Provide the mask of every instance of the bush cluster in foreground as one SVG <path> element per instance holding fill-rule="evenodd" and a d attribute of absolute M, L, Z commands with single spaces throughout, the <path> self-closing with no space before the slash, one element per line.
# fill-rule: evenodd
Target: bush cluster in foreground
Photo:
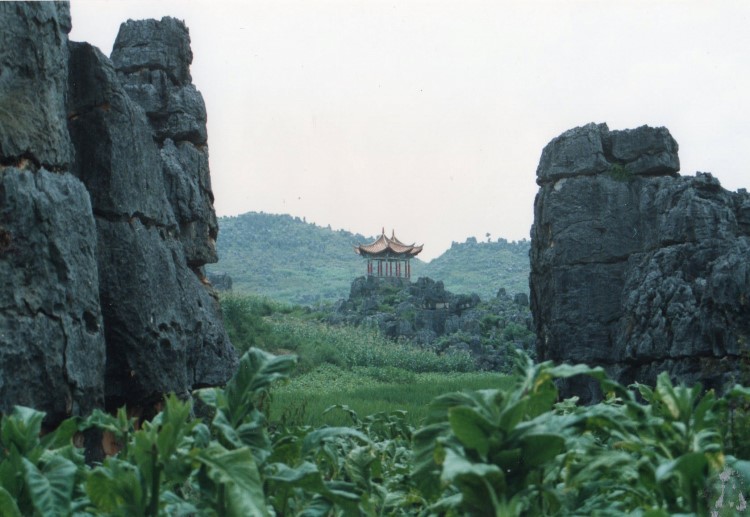
<path fill-rule="evenodd" d="M 362 418 L 344 405 L 329 409 L 349 413 L 350 427 L 270 426 L 263 408 L 273 382 L 288 377 L 296 361 L 292 355 L 277 356 L 252 348 L 242 357 L 239 369 L 224 389 L 206 389 L 196 392 L 209 418 L 193 418 L 191 402 L 167 396 L 162 413 L 138 428 L 122 409 L 116 416 L 97 412 L 85 419 L 68 419 L 55 431 L 40 437 L 43 413 L 20 406 L 0 422 L 0 514 L 4 516 L 47 515 L 206 515 L 308 515 L 642 515 L 646 516 L 727 514 L 744 510 L 750 481 L 745 409 L 750 401 L 750 390 L 738 386 L 721 399 L 696 387 L 674 386 L 664 374 L 653 388 L 641 385 L 624 387 L 608 379 L 601 369 L 519 360 L 513 388 L 450 393 L 434 398 L 425 421 L 415 428 L 405 423 L 403 412 L 382 413 Z M 559 401 L 554 379 L 586 374 L 599 380 L 607 399 L 593 406 L 579 406 L 574 399 Z M 99 465 L 86 465 L 82 451 L 73 445 L 75 433 L 95 427 L 117 439 L 119 451 Z"/>

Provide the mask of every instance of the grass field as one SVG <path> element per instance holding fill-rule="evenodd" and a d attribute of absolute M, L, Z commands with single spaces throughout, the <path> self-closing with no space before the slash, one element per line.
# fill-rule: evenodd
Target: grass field
<path fill-rule="evenodd" d="M 233 343 L 241 352 L 254 346 L 276 354 L 295 354 L 298 358 L 297 366 L 287 383 L 275 386 L 267 403 L 270 422 L 290 426 L 302 425 L 319 426 L 348 426 L 353 422 L 346 410 L 325 411 L 333 405 L 346 405 L 361 418 L 381 412 L 406 411 L 406 423 L 416 427 L 425 416 L 428 403 L 437 396 L 447 392 L 493 388 L 511 388 L 512 378 L 503 374 L 475 371 L 474 361 L 467 353 L 441 354 L 404 343 L 397 343 L 380 336 L 376 329 L 330 326 L 317 319 L 314 313 L 259 297 L 224 295 L 222 301 L 225 323 Z"/>
<path fill-rule="evenodd" d="M 511 377 L 499 374 L 482 372 L 472 373 L 414 373 L 397 368 L 382 368 L 366 367 L 347 369 L 325 363 L 312 371 L 291 379 L 288 384 L 275 387 L 272 391 L 272 399 L 270 403 L 270 421 L 284 425 L 347 426 L 352 424 L 352 419 L 346 411 L 334 410 L 324 414 L 326 409 L 336 404 L 345 405 L 357 413 L 360 418 L 376 413 L 403 410 L 407 412 L 406 422 L 416 427 L 426 415 L 427 406 L 432 399 L 446 392 L 492 388 L 509 388 L 513 381 Z"/>

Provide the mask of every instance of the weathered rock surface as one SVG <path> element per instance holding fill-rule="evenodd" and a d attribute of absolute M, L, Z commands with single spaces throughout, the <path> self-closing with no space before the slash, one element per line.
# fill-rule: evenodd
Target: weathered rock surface
<path fill-rule="evenodd" d="M 87 192 L 82 184 L 71 174 L 0 166 L 0 325 L 0 412 L 6 412 L 16 404 L 36 407 L 47 412 L 49 422 L 53 423 L 73 414 L 84 414 L 103 403 L 103 392 L 105 349 L 98 291 L 95 227 Z"/>
<path fill-rule="evenodd" d="M 167 392 L 188 393 L 192 388 L 226 382 L 237 363 L 234 351 L 223 328 L 217 302 L 206 288 L 201 267 L 215 255 L 195 253 L 195 249 L 214 250 L 214 236 L 193 231 L 197 226 L 208 227 L 215 218 L 210 191 L 207 155 L 188 141 L 175 146 L 171 139 L 163 140 L 133 90 L 120 82 L 131 76 L 115 70 L 114 64 L 89 44 L 72 44 L 71 49 L 70 98 L 70 130 L 76 149 L 75 171 L 92 193 L 92 202 L 97 225 L 99 281 L 107 349 L 107 405 L 113 407 L 126 403 L 141 403 Z M 189 81 L 189 40 L 183 23 L 165 17 L 160 23 L 152 20 L 122 24 L 118 42 L 135 33 L 140 36 L 129 53 L 119 52 L 125 67 L 150 67 L 167 79 L 177 77 Z M 201 209 L 191 213 L 192 224 L 182 217 L 194 204 Z"/>
<path fill-rule="evenodd" d="M 700 381 L 706 386 L 719 388 L 748 374 L 747 355 L 750 336 L 750 233 L 746 222 L 750 196 L 744 192 L 727 192 L 710 173 L 687 177 L 678 176 L 677 144 L 666 129 L 645 127 L 623 131 L 610 131 L 605 124 L 592 124 L 567 131 L 544 148 L 537 173 L 540 189 L 536 199 L 531 252 L 531 301 L 540 358 L 603 365 L 624 384 L 635 381 L 652 383 L 661 370 L 689 383 Z M 570 385 L 588 397 L 595 397 L 588 382 L 577 380 Z"/>
<path fill-rule="evenodd" d="M 67 89 L 67 35 L 71 28 L 69 5 L 60 3 L 0 2 L 0 102 L 0 158 L 5 166 L 21 159 L 27 159 L 50 170 L 66 170 L 72 162 L 73 154 L 66 126 L 65 94 Z"/>
<path fill-rule="evenodd" d="M 113 48 L 112 59 L 123 87 L 128 94 L 145 112 L 161 151 L 161 158 L 169 201 L 177 220 L 188 263 L 193 266 L 217 262 L 216 239 L 218 231 L 209 176 L 205 105 L 202 97 L 191 82 L 189 67 L 192 60 L 188 30 L 181 21 L 166 17 L 160 21 L 152 20 L 132 21 L 122 24 Z"/>
<path fill-rule="evenodd" d="M 67 3 L 0 3 L 0 170 L 0 343 L 0 412 L 6 412 L 17 404 L 37 407 L 48 413 L 47 423 L 51 425 L 70 415 L 86 413 L 103 404 L 105 347 L 99 299 L 96 254 L 96 232 L 88 193 L 82 183 L 67 171 L 74 157 L 66 125 L 67 33 L 71 29 Z"/>
<path fill-rule="evenodd" d="M 144 406 L 171 391 L 184 394 L 197 387 L 225 383 L 238 363 L 223 327 L 217 302 L 202 273 L 202 265 L 214 259 L 215 219 L 210 188 L 205 132 L 205 105 L 190 81 L 189 66 L 192 58 L 185 26 L 173 19 L 123 24 L 123 33 L 139 33 L 138 48 L 124 54 L 120 72 L 99 50 L 85 43 L 69 43 L 70 17 L 67 3 L 0 2 L 0 153 L 0 413 L 19 403 L 47 411 L 47 424 L 53 425 L 69 415 L 88 413 L 95 407 Z M 132 97 L 138 93 L 122 81 L 144 69 L 163 76 L 169 84 L 162 99 L 171 114 L 161 126 Z"/>
<path fill-rule="evenodd" d="M 232 291 L 233 285 L 233 281 L 231 276 L 227 272 L 223 272 L 219 271 L 214 273 L 208 272 L 206 276 L 208 280 L 211 284 L 217 291 L 221 291 L 228 292 Z"/>

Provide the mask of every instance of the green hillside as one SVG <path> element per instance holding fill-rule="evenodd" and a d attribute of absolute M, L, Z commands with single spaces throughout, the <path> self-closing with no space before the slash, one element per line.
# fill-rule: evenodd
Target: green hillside
<path fill-rule="evenodd" d="M 479 242 L 474 238 L 469 238 L 463 243 L 454 242 L 448 250 L 424 266 L 421 274 L 437 280 L 443 280 L 446 289 L 454 293 L 477 293 L 484 300 L 494 297 L 500 288 L 506 289 L 507 293 L 512 296 L 517 293 L 529 293 L 528 281 L 530 270 L 529 257 L 530 241 L 526 240 L 510 242 L 502 238 L 495 242 Z"/>
<path fill-rule="evenodd" d="M 219 218 L 219 237 L 217 243 L 220 263 L 207 266 L 207 272 L 226 272 L 232 277 L 234 290 L 241 293 L 257 294 L 288 303 L 308 305 L 347 297 L 353 279 L 366 273 L 362 259 L 353 252 L 353 245 L 373 241 L 374 237 L 318 226 L 293 216 L 251 212 L 236 216 Z M 508 293 L 528 292 L 528 240 L 517 243 L 500 242 L 478 243 L 472 238 L 463 243 L 456 243 L 441 256 L 427 264 L 419 260 L 412 261 L 412 278 L 426 276 L 443 281 L 447 289 L 455 293 L 477 293 L 484 299 L 495 296 L 500 287 L 505 287 Z"/>

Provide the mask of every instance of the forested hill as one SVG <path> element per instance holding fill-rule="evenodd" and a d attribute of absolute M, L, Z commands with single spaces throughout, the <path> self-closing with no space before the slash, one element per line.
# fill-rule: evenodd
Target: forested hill
<path fill-rule="evenodd" d="M 334 301 L 348 296 L 352 280 L 366 272 L 363 260 L 353 252 L 353 245 L 370 242 L 376 238 L 315 225 L 294 216 L 249 212 L 238 216 L 219 218 L 219 236 L 217 244 L 220 262 L 206 267 L 209 272 L 227 272 L 232 278 L 234 291 L 263 295 L 281 301 L 298 304 L 312 304 L 322 301 Z M 444 282 L 446 289 L 456 293 L 477 293 L 484 299 L 494 296 L 501 286 L 510 294 L 528 291 L 529 262 L 528 258 L 529 242 L 510 243 L 506 242 L 477 243 L 472 237 L 464 243 L 456 243 L 441 256 L 427 264 L 419 260 L 412 261 L 412 279 L 427 276 Z"/>
<path fill-rule="evenodd" d="M 529 255 L 530 241 L 526 239 L 512 242 L 502 239 L 495 241 L 479 242 L 473 237 L 462 243 L 454 242 L 448 250 L 424 266 L 421 274 L 436 280 L 443 280 L 446 289 L 454 293 L 477 293 L 484 301 L 496 295 L 500 288 L 505 288 L 508 294 L 512 296 L 517 293 L 529 293 L 528 281 L 530 270 Z"/>

